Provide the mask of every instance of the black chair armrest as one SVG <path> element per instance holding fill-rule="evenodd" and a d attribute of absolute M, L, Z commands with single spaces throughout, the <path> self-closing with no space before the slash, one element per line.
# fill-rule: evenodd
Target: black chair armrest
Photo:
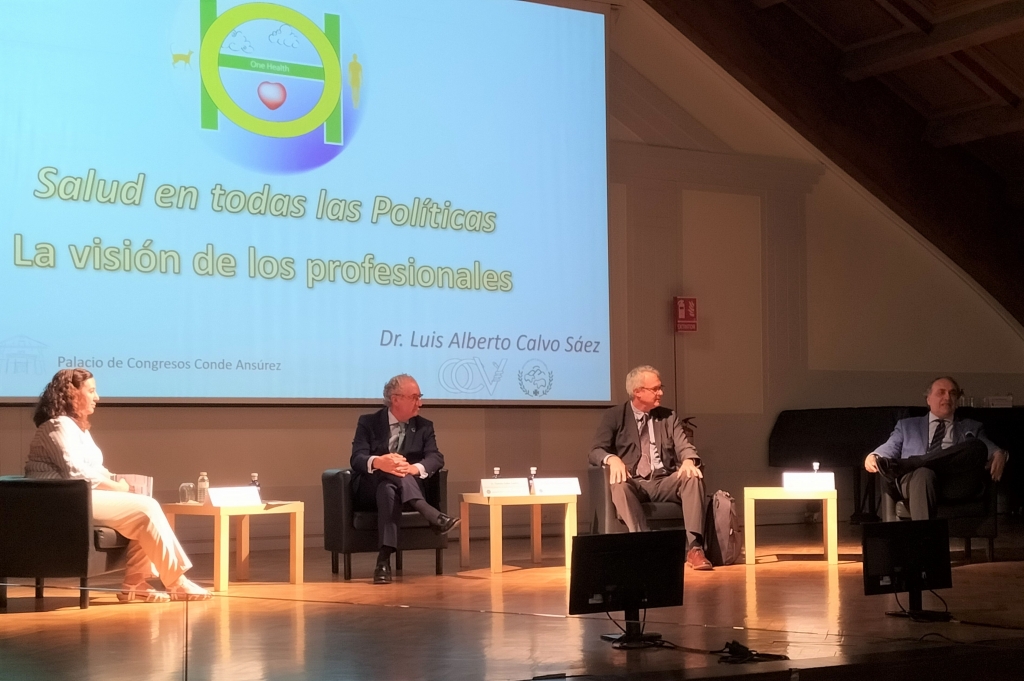
<path fill-rule="evenodd" d="M 352 473 L 350 469 L 328 469 L 322 475 L 322 484 L 324 508 L 324 543 L 327 550 L 339 551 L 343 541 L 343 528 L 352 527 L 353 516 Z"/>
<path fill-rule="evenodd" d="M 602 534 L 617 530 L 617 517 L 612 503 L 609 478 L 610 470 L 606 465 L 588 467 L 588 483 L 593 513 L 592 532 Z"/>
<path fill-rule="evenodd" d="M 25 576 L 46 577 L 80 577 L 88 574 L 90 547 L 93 540 L 90 484 L 84 480 L 45 480 L 9 476 L 0 478 L 0 576 L 7 577 Z"/>

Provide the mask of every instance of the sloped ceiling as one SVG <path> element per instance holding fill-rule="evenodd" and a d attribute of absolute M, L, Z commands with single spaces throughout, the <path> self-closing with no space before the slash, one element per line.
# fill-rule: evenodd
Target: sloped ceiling
<path fill-rule="evenodd" d="M 858 180 L 978 282 L 1020 322 L 1024 325 L 1024 208 L 1024 30 L 1024 0 L 645 0 L 648 4 L 854 178 Z"/>

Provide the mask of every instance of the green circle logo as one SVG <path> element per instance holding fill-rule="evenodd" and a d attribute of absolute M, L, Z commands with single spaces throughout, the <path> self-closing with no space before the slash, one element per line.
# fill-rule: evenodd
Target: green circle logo
<path fill-rule="evenodd" d="M 271 3 L 250 3 L 231 8 L 219 16 L 208 28 L 200 48 L 200 74 L 207 92 L 214 104 L 226 117 L 244 130 L 267 137 L 286 138 L 297 137 L 313 131 L 327 120 L 339 105 L 342 89 L 341 72 L 339 56 L 328 37 L 314 22 L 295 10 Z M 223 83 L 220 73 L 221 46 L 232 31 L 246 22 L 263 19 L 279 21 L 292 27 L 308 40 L 316 51 L 323 65 L 324 88 L 320 98 L 314 107 L 304 115 L 291 121 L 270 121 L 259 118 L 243 110 L 229 95 Z"/>

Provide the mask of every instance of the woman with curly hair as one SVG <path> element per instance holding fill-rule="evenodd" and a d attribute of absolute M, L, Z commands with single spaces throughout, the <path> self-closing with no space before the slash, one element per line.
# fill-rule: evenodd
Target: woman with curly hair
<path fill-rule="evenodd" d="M 99 400 L 94 377 L 87 369 L 59 370 L 42 393 L 34 415 L 37 430 L 29 448 L 26 475 L 34 478 L 85 479 L 92 485 L 92 510 L 94 522 L 114 529 L 129 539 L 126 572 L 121 592 L 117 595 L 120 601 L 164 602 L 170 600 L 206 600 L 211 594 L 183 576 L 191 565 L 157 502 L 148 496 L 130 493 L 128 483 L 113 475 L 104 467 L 102 453 L 91 438 L 89 418 Z M 159 576 L 167 591 L 158 591 L 147 582 Z"/>

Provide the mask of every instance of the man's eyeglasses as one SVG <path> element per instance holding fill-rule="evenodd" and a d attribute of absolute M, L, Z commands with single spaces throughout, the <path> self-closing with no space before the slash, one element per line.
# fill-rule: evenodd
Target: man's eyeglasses
<path fill-rule="evenodd" d="M 395 394 L 394 397 L 403 397 L 411 399 L 415 401 L 419 401 L 423 399 L 423 394 L 419 393 L 407 395 L 401 394 Z"/>
<path fill-rule="evenodd" d="M 663 385 L 659 385 L 652 388 L 641 386 L 638 390 L 645 390 L 649 391 L 653 393 L 663 393 Z"/>

